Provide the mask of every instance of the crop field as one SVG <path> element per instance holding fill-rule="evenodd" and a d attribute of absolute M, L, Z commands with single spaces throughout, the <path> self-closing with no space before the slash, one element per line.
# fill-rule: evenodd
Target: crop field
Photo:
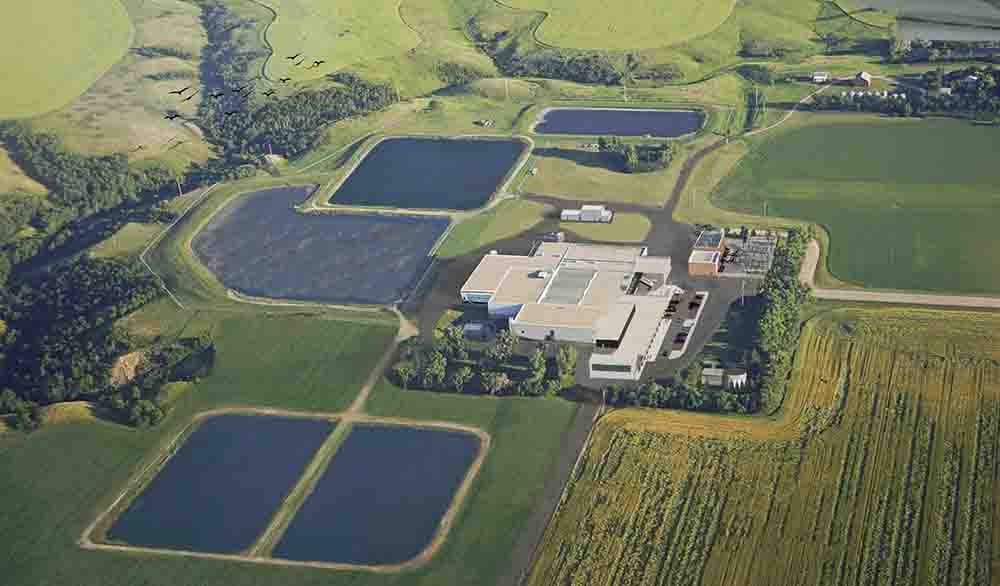
<path fill-rule="evenodd" d="M 987 293 L 1000 293 L 1000 256 L 994 252 L 1000 242 L 995 227 L 1000 220 L 1000 195 L 995 188 L 1000 182 L 1000 170 L 991 156 L 997 138 L 991 129 L 948 120 L 903 121 L 872 119 L 863 124 L 852 122 L 838 124 L 836 117 L 815 116 L 810 125 L 780 132 L 756 145 L 712 193 L 712 204 L 727 210 L 759 215 L 774 216 L 817 223 L 831 235 L 827 269 L 839 280 L 880 288 Z"/>
<path fill-rule="evenodd" d="M 729 16 L 734 4 L 731 0 L 672 0 L 668 2 L 645 0 L 630 3 L 627 11 L 617 5 L 598 1 L 577 2 L 570 0 L 511 0 L 508 4 L 516 8 L 544 11 L 547 16 L 536 33 L 539 39 L 547 44 L 570 48 L 624 50 L 667 46 L 689 40 L 713 31 Z"/>
<path fill-rule="evenodd" d="M 124 54 L 129 45 L 131 33 L 128 15 L 120 2 L 85 3 L 74 0 L 43 0 L 32 2 L 18 2 L 6 6 L 0 28 L 0 58 L 4 63 L 4 90 L 0 97 L 0 118 L 35 116 L 62 106 L 83 92 Z"/>
<path fill-rule="evenodd" d="M 901 310 L 831 310 L 807 322 L 800 344 L 789 400 L 777 416 L 749 418 L 628 410 L 611 413 L 599 424 L 561 509 L 549 527 L 530 584 L 933 584 L 993 584 L 1000 530 L 998 467 L 1000 463 L 1000 318 L 995 314 Z"/>

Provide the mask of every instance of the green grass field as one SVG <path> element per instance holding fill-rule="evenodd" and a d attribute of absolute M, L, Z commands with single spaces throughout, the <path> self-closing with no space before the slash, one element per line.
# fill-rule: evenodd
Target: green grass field
<path fill-rule="evenodd" d="M 110 237 L 94 246 L 91 250 L 92 255 L 103 258 L 114 257 L 125 257 L 139 254 L 146 245 L 158 234 L 163 230 L 164 226 L 160 224 L 150 224 L 129 222 Z"/>
<path fill-rule="evenodd" d="M 515 8 L 545 11 L 548 15 L 537 31 L 538 38 L 544 43 L 567 48 L 625 50 L 668 46 L 690 40 L 713 31 L 729 16 L 734 4 L 731 0 L 642 0 L 629 3 L 627 9 L 617 4 L 591 0 L 580 1 L 568 0 L 511 0 L 507 3 Z"/>
<path fill-rule="evenodd" d="M 118 0 L 89 3 L 72 0 L 37 0 L 30 2 L 16 2 L 6 7 L 0 23 L 0 59 L 4 64 L 4 91 L 0 96 L 0 118 L 35 116 L 65 105 L 83 92 L 124 54 L 129 45 L 131 28 L 126 10 Z"/>
<path fill-rule="evenodd" d="M 525 175 L 522 190 L 526 193 L 571 199 L 577 201 L 634 203 L 653 207 L 662 205 L 668 197 L 682 166 L 686 154 L 683 147 L 668 168 L 660 171 L 630 174 L 608 168 L 607 156 L 598 152 L 576 148 L 577 144 L 561 143 L 541 148 L 536 148 L 527 167 L 539 169 L 536 175 Z"/>
<path fill-rule="evenodd" d="M 385 0 L 330 2 L 319 0 L 265 0 L 263 3 L 273 8 L 277 16 L 267 31 L 267 38 L 274 48 L 276 54 L 268 61 L 267 72 L 272 79 L 288 76 L 296 80 L 316 79 L 359 61 L 401 55 L 418 44 L 421 38 L 401 20 L 397 12 L 398 2 Z M 299 54 L 306 61 L 299 67 L 285 57 Z M 315 60 L 326 60 L 325 64 L 308 70 Z"/>
<path fill-rule="evenodd" d="M 713 192 L 712 203 L 727 210 L 762 215 L 767 204 L 767 214 L 821 224 L 829 233 L 831 241 L 827 267 L 834 277 L 850 283 L 882 288 L 1000 294 L 1000 254 L 995 253 L 1000 240 L 995 228 L 1000 220 L 1000 168 L 993 159 L 997 137 L 995 129 L 946 120 L 891 120 L 872 117 L 859 124 L 853 120 L 838 125 L 836 116 L 812 117 L 810 125 L 772 134 L 758 143 Z"/>
<path fill-rule="evenodd" d="M 437 256 L 446 258 L 460 256 L 474 251 L 492 242 L 517 235 L 529 229 L 542 221 L 547 206 L 532 201 L 516 199 L 502 202 L 495 207 L 464 221 L 456 226 L 437 250 Z"/>
<path fill-rule="evenodd" d="M 608 242 L 626 242 L 631 243 L 644 242 L 652 226 L 651 222 L 646 216 L 636 213 L 616 213 L 611 223 L 607 224 L 572 222 L 560 222 L 560 229 L 567 231 L 589 240 Z"/>
<path fill-rule="evenodd" d="M 134 429 L 103 422 L 54 424 L 28 436 L 17 433 L 0 434 L 1 491 L 18 506 L 0 510 L 4 556 L 0 557 L 0 571 L 8 584 L 148 585 L 257 584 L 393 585 L 490 584 L 508 567 L 511 549 L 539 496 L 577 407 L 563 400 L 487 398 L 404 392 L 385 384 L 372 393 L 369 412 L 380 415 L 455 421 L 480 426 L 493 435 L 492 450 L 442 550 L 426 568 L 397 575 L 343 572 L 79 550 L 75 542 L 82 530 L 112 499 L 146 457 L 181 428 L 193 413 L 225 405 L 247 405 L 329 411 L 341 410 L 354 395 L 395 332 L 396 324 L 387 319 L 378 324 L 357 324 L 324 318 L 325 312 L 297 316 L 255 315 L 222 312 L 182 313 L 158 306 L 151 317 L 157 322 L 188 320 L 186 334 L 212 330 L 217 344 L 216 367 L 210 375 L 181 394 L 170 417 L 153 429 Z"/>

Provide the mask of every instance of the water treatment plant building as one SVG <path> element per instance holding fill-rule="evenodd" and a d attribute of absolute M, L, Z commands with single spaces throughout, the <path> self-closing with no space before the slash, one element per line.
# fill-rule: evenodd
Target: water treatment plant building
<path fill-rule="evenodd" d="M 528 255 L 489 254 L 485 256 L 461 288 L 463 302 L 486 304 L 491 318 L 506 318 L 512 331 L 524 340 L 558 341 L 592 345 L 593 349 L 589 363 L 590 377 L 629 380 L 639 379 L 646 363 L 656 360 L 670 321 L 665 316 L 670 299 L 678 289 L 667 283 L 671 267 L 670 258 L 647 256 L 647 248 L 548 242 L 543 242 Z"/>

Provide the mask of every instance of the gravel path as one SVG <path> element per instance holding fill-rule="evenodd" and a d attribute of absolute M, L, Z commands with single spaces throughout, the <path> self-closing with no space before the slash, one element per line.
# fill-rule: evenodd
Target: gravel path
<path fill-rule="evenodd" d="M 942 294 L 933 294 L 913 293 L 868 289 L 833 289 L 817 288 L 813 286 L 815 273 L 820 256 L 820 246 L 814 239 L 808 246 L 800 275 L 800 281 L 812 287 L 815 297 L 821 299 L 844 301 L 875 302 L 895 304 L 974 308 L 1000 309 L 1000 297 L 969 296 Z"/>

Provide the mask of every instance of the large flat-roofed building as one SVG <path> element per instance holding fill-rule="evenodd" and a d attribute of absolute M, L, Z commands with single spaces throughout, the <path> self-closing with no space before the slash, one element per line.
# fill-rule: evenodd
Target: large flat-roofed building
<path fill-rule="evenodd" d="M 464 302 L 487 304 L 491 318 L 508 318 L 509 328 L 522 339 L 593 344 L 595 349 L 589 362 L 591 378 L 639 379 L 645 363 L 657 358 L 668 322 L 663 316 L 676 288 L 667 283 L 671 267 L 670 258 L 648 256 L 645 248 L 549 242 L 543 242 L 528 256 L 491 254 L 484 257 L 460 290 Z"/>

